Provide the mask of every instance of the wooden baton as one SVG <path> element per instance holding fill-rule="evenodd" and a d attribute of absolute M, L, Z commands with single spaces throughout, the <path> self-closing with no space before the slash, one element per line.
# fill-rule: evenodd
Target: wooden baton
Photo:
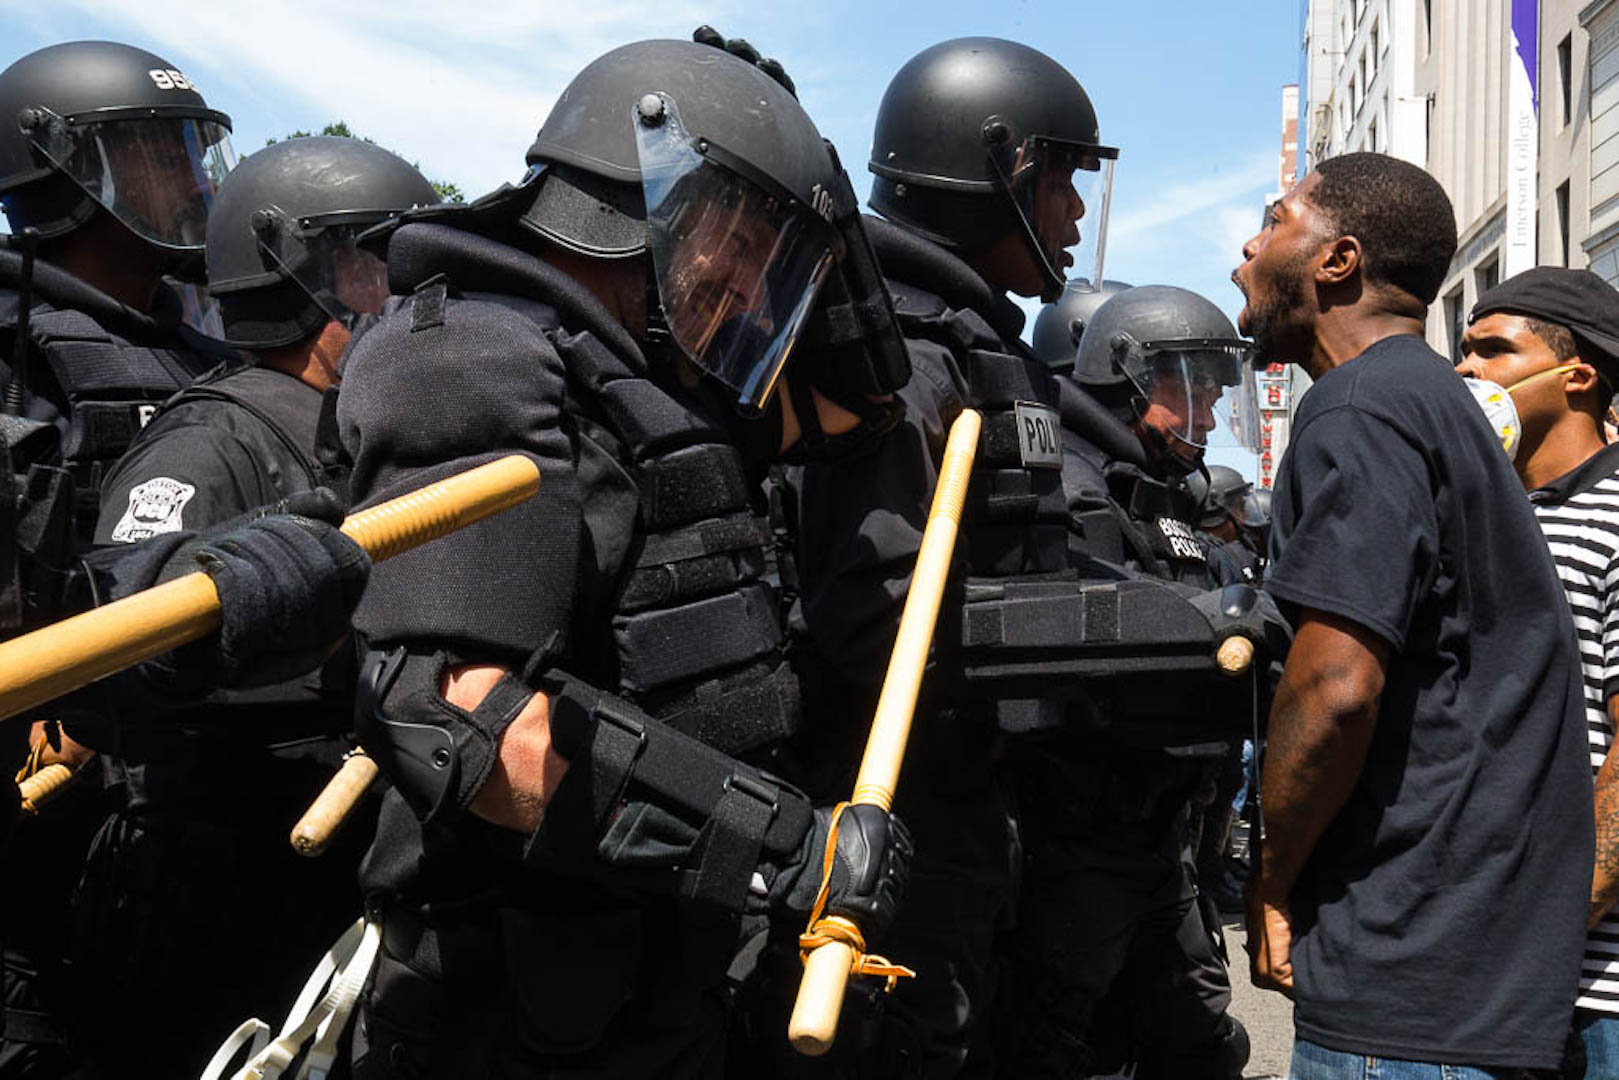
<path fill-rule="evenodd" d="M 201 570 L 0 644 L 0 721 L 213 632 L 221 624 L 219 596 L 210 575 Z M 527 500 L 539 489 L 539 468 L 526 456 L 512 454 L 349 516 L 341 530 L 379 562 Z"/>
<path fill-rule="evenodd" d="M 36 814 L 40 807 L 56 797 L 75 777 L 75 771 L 66 764 L 58 762 L 45 766 L 37 772 L 18 782 L 22 809 L 25 814 Z"/>
<path fill-rule="evenodd" d="M 1248 638 L 1240 635 L 1233 635 L 1221 643 L 1216 654 L 1217 664 L 1222 673 L 1231 676 L 1241 675 L 1249 670 L 1254 656 L 1254 645 Z"/>
<path fill-rule="evenodd" d="M 975 410 L 964 410 L 952 425 L 892 653 L 851 800 L 890 809 L 946 583 L 980 433 L 981 417 Z M 824 1054 L 832 1045 L 846 987 L 856 960 L 855 948 L 838 940 L 814 948 L 805 959 L 805 971 L 789 1025 L 789 1037 L 795 1049 L 809 1057 Z"/>
<path fill-rule="evenodd" d="M 300 855 L 314 857 L 323 853 L 338 828 L 342 825 L 378 774 L 378 767 L 362 748 L 357 748 L 345 757 L 342 765 L 294 827 L 290 837 L 292 847 Z"/>

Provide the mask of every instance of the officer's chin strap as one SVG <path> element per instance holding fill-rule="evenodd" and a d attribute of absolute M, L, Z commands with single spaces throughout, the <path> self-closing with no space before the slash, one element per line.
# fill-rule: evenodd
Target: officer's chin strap
<path fill-rule="evenodd" d="M 840 943 L 848 946 L 854 953 L 853 974 L 885 978 L 885 992 L 892 992 L 899 978 L 917 976 L 914 970 L 875 954 L 868 954 L 862 932 L 852 920 L 836 915 L 824 915 L 836 855 L 838 832 L 843 814 L 852 804 L 846 801 L 838 803 L 834 810 L 824 852 L 821 883 L 808 919 L 808 930 L 799 938 L 801 961 L 807 961 L 810 953 L 825 944 Z"/>

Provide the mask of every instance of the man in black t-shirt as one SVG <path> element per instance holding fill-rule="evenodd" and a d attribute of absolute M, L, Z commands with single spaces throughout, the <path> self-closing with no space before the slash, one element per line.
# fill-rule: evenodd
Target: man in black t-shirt
<path fill-rule="evenodd" d="M 1301 363 L 1317 381 L 1301 405 L 1276 487 L 1269 591 L 1296 618 L 1297 632 L 1271 714 L 1263 778 L 1264 844 L 1249 887 L 1249 930 L 1255 982 L 1295 997 L 1294 1075 L 1360 1077 L 1369 1056 L 1412 1076 L 1511 1077 L 1560 1065 L 1579 969 L 1594 840 L 1578 658 L 1555 571 L 1497 438 L 1456 373 L 1419 336 L 1455 248 L 1453 210 L 1437 182 L 1414 166 L 1381 155 L 1353 154 L 1324 162 L 1277 204 L 1233 277 L 1249 299 L 1240 321 L 1266 358 Z"/>

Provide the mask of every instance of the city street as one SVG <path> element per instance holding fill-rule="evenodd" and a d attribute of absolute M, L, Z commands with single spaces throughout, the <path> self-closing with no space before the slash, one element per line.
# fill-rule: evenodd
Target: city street
<path fill-rule="evenodd" d="M 1255 989 L 1248 976 L 1245 936 L 1240 917 L 1228 917 L 1224 927 L 1231 964 L 1233 999 L 1231 1011 L 1246 1027 L 1252 1043 L 1251 1057 L 1244 1076 L 1252 1080 L 1269 1080 L 1286 1076 L 1292 1045 L 1292 1005 L 1281 994 Z"/>

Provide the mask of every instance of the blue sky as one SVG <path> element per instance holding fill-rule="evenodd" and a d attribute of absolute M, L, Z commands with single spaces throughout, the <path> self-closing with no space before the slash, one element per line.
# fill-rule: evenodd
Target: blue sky
<path fill-rule="evenodd" d="M 909 57 L 940 40 L 969 34 L 1008 37 L 1043 49 L 1077 75 L 1097 108 L 1103 140 L 1120 146 L 1106 276 L 1137 284 L 1172 283 L 1203 293 L 1235 316 L 1241 298 L 1227 277 L 1277 181 L 1281 87 L 1298 76 L 1299 0 L 1071 0 L 1067 2 L 793 3 L 591 0 L 491 4 L 417 0 L 52 0 L 0 0 L 0 66 L 43 45 L 81 38 L 120 39 L 163 55 L 201 87 L 210 104 L 233 116 L 237 151 L 247 154 L 271 137 L 340 119 L 472 195 L 522 175 L 524 152 L 558 92 L 583 64 L 615 45 L 645 37 L 684 36 L 704 21 L 782 60 L 821 131 L 837 144 L 858 190 L 864 192 L 872 116 L 888 79 Z M 1211 450 L 1211 457 L 1254 474 L 1253 456 L 1234 447 Z"/>

